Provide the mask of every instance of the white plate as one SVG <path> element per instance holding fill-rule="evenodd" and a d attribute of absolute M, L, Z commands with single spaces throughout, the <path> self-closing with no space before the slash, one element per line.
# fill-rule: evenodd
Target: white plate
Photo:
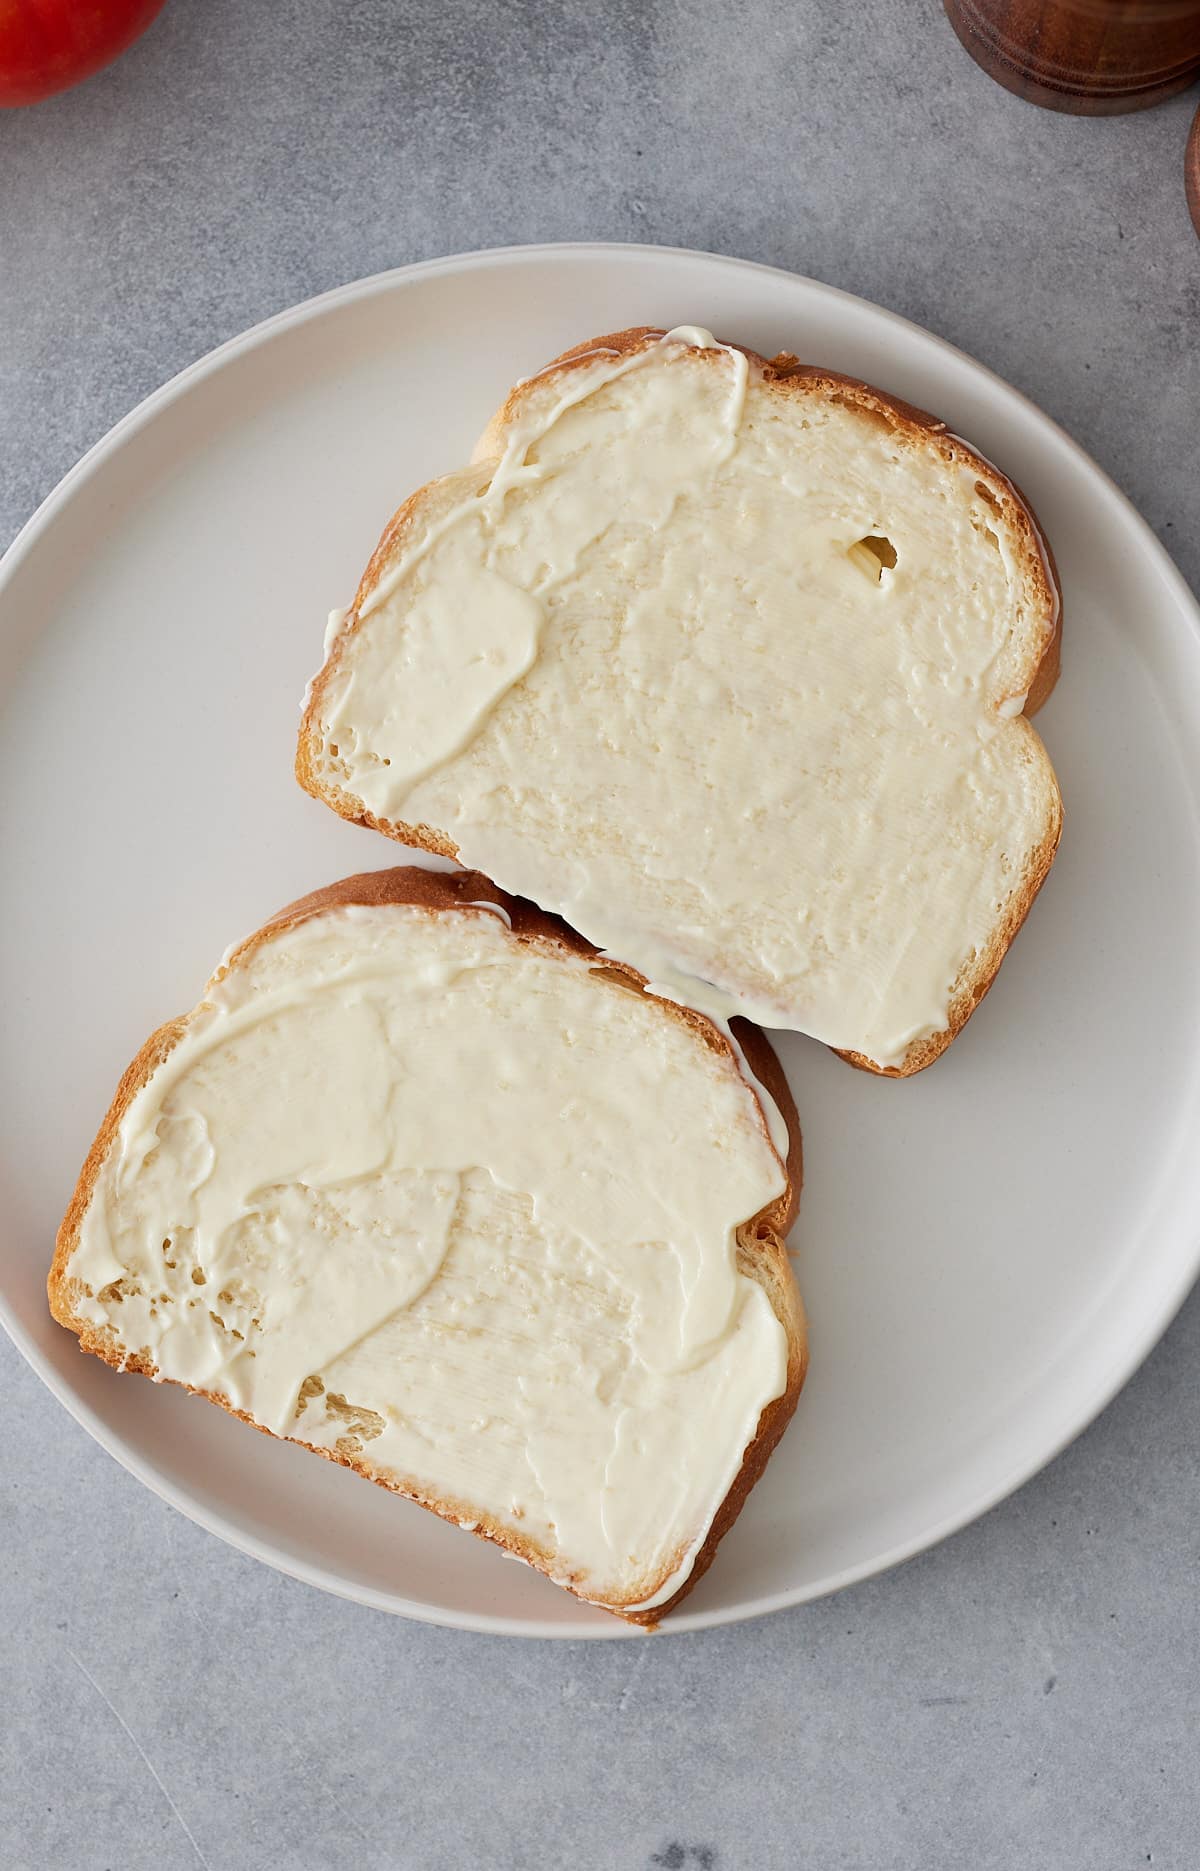
<path fill-rule="evenodd" d="M 755 266 L 683 251 L 593 246 L 492 252 L 406 269 L 323 296 L 226 345 L 150 398 L 90 453 L 30 521 L 0 570 L 0 874 L 4 879 L 0 1180 L 5 1225 L 2 1312 L 12 1336 L 59 1398 L 134 1473 L 203 1525 L 290 1573 L 366 1603 L 450 1624 L 537 1635 L 618 1635 L 622 1627 L 434 1518 L 174 1391 L 115 1375 L 48 1319 L 43 1283 L 56 1223 L 119 1072 L 152 1026 L 190 1005 L 224 946 L 292 897 L 343 874 L 395 861 L 395 846 L 343 824 L 301 793 L 290 775 L 298 698 L 318 659 L 325 610 L 348 596 L 389 512 L 419 481 L 460 464 L 507 386 L 574 341 L 628 324 L 700 322 L 769 354 L 781 348 L 864 377 L 940 414 L 1023 484 L 1054 543 L 1066 591 L 1064 677 L 1040 724 L 1062 780 L 1068 814 L 1060 859 L 993 992 L 949 1054 L 926 1075 L 899 1085 L 855 1072 L 810 1041 L 781 1040 L 805 1131 L 807 1179 L 797 1236 L 813 1363 L 796 1419 L 712 1570 L 669 1629 L 698 1628 L 812 1598 L 915 1553 L 976 1516 L 1031 1474 L 1096 1414 L 1158 1338 L 1196 1274 L 1200 1239 L 1200 968 L 1200 644 L 1197 609 L 1164 552 L 1111 483 L 1054 425 L 980 366 L 900 319 L 819 284 Z"/>

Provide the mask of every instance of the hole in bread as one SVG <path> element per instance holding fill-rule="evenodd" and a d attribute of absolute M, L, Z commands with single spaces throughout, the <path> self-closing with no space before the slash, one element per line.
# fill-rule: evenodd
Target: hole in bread
<path fill-rule="evenodd" d="M 982 481 L 976 480 L 975 485 L 975 491 L 977 495 L 993 512 L 997 513 L 1001 512 L 1001 502 Z"/>
<path fill-rule="evenodd" d="M 853 394 L 846 395 L 834 391 L 829 393 L 828 399 L 830 403 L 838 405 L 851 411 L 856 419 L 863 424 L 885 432 L 892 432 L 896 425 L 891 415 L 884 410 L 871 404 L 862 401 L 860 397 Z"/>
<path fill-rule="evenodd" d="M 123 1276 L 101 1288 L 97 1296 L 98 1300 L 103 1303 L 120 1303 L 126 1297 L 140 1297 L 143 1290 L 139 1281 L 127 1276 Z"/>
<path fill-rule="evenodd" d="M 864 574 L 877 584 L 882 582 L 883 571 L 894 569 L 899 558 L 891 540 L 882 535 L 866 535 L 851 546 L 848 555 Z"/>
<path fill-rule="evenodd" d="M 315 1375 L 309 1375 L 302 1383 L 299 1389 L 295 1411 L 295 1415 L 298 1419 L 304 1412 L 310 1400 L 324 1392 L 324 1385 L 321 1379 Z"/>
<path fill-rule="evenodd" d="M 352 1455 L 361 1454 L 363 1445 L 382 1434 L 385 1426 L 383 1417 L 370 1409 L 348 1402 L 345 1397 L 337 1393 L 329 1393 L 325 1399 L 326 1416 L 346 1423 L 347 1433 L 337 1439 L 334 1446 L 340 1453 Z"/>
<path fill-rule="evenodd" d="M 641 983 L 631 978 L 628 973 L 617 967 L 609 965 L 596 965 L 589 969 L 589 973 L 594 977 L 609 981 L 614 985 L 640 998 L 643 996 L 643 988 Z"/>

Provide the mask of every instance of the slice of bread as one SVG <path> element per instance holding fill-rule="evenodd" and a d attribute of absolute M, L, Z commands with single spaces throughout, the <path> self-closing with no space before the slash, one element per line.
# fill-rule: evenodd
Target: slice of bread
<path fill-rule="evenodd" d="M 769 361 L 689 327 L 672 333 L 636 329 L 591 341 L 517 386 L 484 434 L 472 465 L 416 492 L 389 524 L 310 689 L 296 757 L 300 783 L 346 818 L 485 870 L 696 1007 L 810 1033 L 871 1070 L 907 1076 L 939 1055 L 985 993 L 1053 860 L 1062 808 L 1052 765 L 1027 718 L 1057 674 L 1060 605 L 1051 555 L 1015 486 L 938 421 L 863 384 L 782 356 Z"/>
<path fill-rule="evenodd" d="M 261 1429 L 300 1443 L 486 1537 L 581 1597 L 642 1625 L 654 1625 L 702 1575 L 793 1412 L 806 1369 L 805 1325 L 784 1245 L 800 1186 L 800 1136 L 788 1086 L 765 1039 L 744 1027 L 735 1042 L 703 1017 L 645 993 L 641 975 L 604 959 L 571 931 L 473 873 L 403 868 L 351 878 L 290 907 L 229 955 L 192 1012 L 155 1033 L 124 1075 L 61 1226 L 48 1286 L 53 1315 L 110 1365 L 183 1385 Z"/>

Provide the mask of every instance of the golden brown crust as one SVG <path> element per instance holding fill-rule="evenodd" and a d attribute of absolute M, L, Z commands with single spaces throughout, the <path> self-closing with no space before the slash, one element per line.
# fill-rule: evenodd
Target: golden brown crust
<path fill-rule="evenodd" d="M 906 439 L 933 443 L 946 461 L 966 466 L 976 474 L 979 494 L 1006 517 L 1021 542 L 1024 569 L 1045 622 L 1040 641 L 1009 684 L 1014 696 L 1025 693 L 1024 716 L 1030 716 L 1045 704 L 1060 670 L 1062 619 L 1061 591 L 1053 555 L 1030 506 L 1014 483 L 933 415 L 856 379 L 801 362 L 784 352 L 769 360 L 743 346 L 736 346 L 782 394 L 829 396 L 875 418 Z M 367 567 L 352 606 L 311 689 L 300 728 L 295 771 L 302 787 L 350 822 L 369 827 L 408 846 L 449 858 L 458 858 L 458 846 L 438 828 L 382 819 L 319 772 L 320 712 L 326 689 L 359 625 L 359 611 L 405 538 L 419 521 L 430 488 L 416 491 L 393 517 Z M 856 1052 L 840 1051 L 839 1056 L 861 1069 L 886 1077 L 909 1077 L 928 1066 L 950 1045 L 989 989 L 1052 864 L 1061 833 L 1062 801 L 1056 790 L 1056 811 L 1045 838 L 1029 860 L 1022 889 L 1012 900 L 986 948 L 968 961 L 953 989 L 947 1028 L 914 1042 L 900 1065 L 885 1067 Z M 623 357 L 654 344 L 664 335 L 660 327 L 635 327 L 589 340 L 561 354 L 533 378 L 515 386 L 484 432 L 464 479 L 483 485 L 531 384 L 584 367 L 598 355 Z M 721 352 L 697 353 L 719 362 Z"/>
<path fill-rule="evenodd" d="M 713 1522 L 687 1581 L 667 1605 L 644 1612 L 616 1602 L 601 1607 L 650 1629 L 680 1601 L 707 1568 L 719 1542 L 734 1520 L 795 1408 L 807 1366 L 805 1322 L 783 1239 L 796 1214 L 802 1169 L 800 1127 L 789 1087 L 768 1040 L 748 1023 L 739 1021 L 737 1039 L 751 1070 L 781 1109 L 789 1133 L 785 1192 L 738 1230 L 739 1269 L 762 1285 L 789 1338 L 787 1388 L 763 1411 L 740 1472 Z M 518 944 L 561 950 L 579 957 L 597 957 L 598 951 L 561 920 L 502 891 L 480 872 L 461 870 L 442 872 L 409 866 L 346 877 L 287 906 L 238 946 L 215 973 L 210 986 L 274 936 L 328 910 L 349 906 L 413 905 L 435 915 L 450 912 L 489 914 L 488 903 L 504 911 Z M 186 1032 L 195 1010 L 155 1032 L 127 1069 L 85 1161 L 58 1235 L 47 1283 L 50 1310 L 57 1321 L 77 1334 L 81 1348 L 117 1368 L 160 1380 L 154 1363 L 141 1349 L 119 1345 L 111 1327 L 98 1328 L 77 1315 L 74 1303 L 81 1289 L 66 1273 L 98 1176 L 127 1108 Z M 435 1498 L 413 1481 L 373 1472 L 355 1453 L 315 1446 L 298 1436 L 287 1438 L 471 1530 L 549 1575 L 552 1559 L 537 1543 L 512 1531 L 469 1503 Z M 742 1069 L 734 1043 L 704 1016 L 669 1001 L 657 1001 L 665 1016 L 686 1026 L 741 1075 Z M 646 978 L 628 965 L 603 957 L 592 971 L 601 989 L 609 982 L 615 991 L 645 990 Z M 273 1434 L 217 1392 L 183 1386 L 266 1434 Z"/>
<path fill-rule="evenodd" d="M 57 1321 L 82 1335 L 83 1325 L 75 1317 L 65 1271 L 98 1175 L 115 1137 L 122 1117 L 135 1096 L 184 1035 L 190 1015 L 167 1023 L 152 1034 L 121 1077 L 113 1100 L 85 1160 L 63 1222 L 59 1229 L 47 1284 L 50 1309 Z"/>
<path fill-rule="evenodd" d="M 1033 517 L 1033 509 L 1015 483 L 1011 483 L 1015 496 L 1030 517 L 1034 526 L 1053 597 L 1053 630 L 1029 687 L 1023 712 L 1030 719 L 1043 707 L 1056 686 L 1061 670 L 1061 655 L 1063 624 L 1063 609 L 1061 583 L 1052 547 Z"/>
<path fill-rule="evenodd" d="M 1061 834 L 1063 805 L 1056 789 L 1055 795 L 1056 813 L 1042 842 L 1029 857 L 1022 889 L 1011 897 L 1003 921 L 994 929 L 990 943 L 983 951 L 967 960 L 953 988 L 947 1028 L 915 1041 L 899 1067 L 885 1067 L 849 1051 L 839 1051 L 839 1056 L 854 1066 L 880 1076 L 903 1079 L 927 1067 L 946 1050 L 993 985 L 1006 953 L 1027 916 L 1051 868 Z"/>
<path fill-rule="evenodd" d="M 801 363 L 792 353 L 780 353 L 770 359 L 730 340 L 719 341 L 740 351 L 767 381 L 787 393 L 803 397 L 817 393 L 872 416 L 906 439 L 935 444 L 946 462 L 966 466 L 977 474 L 981 494 L 1006 517 L 1022 541 L 1024 565 L 1047 620 L 1041 644 L 1029 661 L 1025 693 L 1037 697 L 1023 712 L 1032 713 L 1046 701 L 1060 670 L 1061 590 L 1053 555 L 1031 507 L 1014 482 L 937 417 L 859 379 L 825 368 Z M 585 365 L 598 355 L 624 357 L 657 343 L 665 334 L 661 327 L 635 327 L 586 341 L 558 356 L 533 378 L 515 386 L 482 435 L 473 459 L 476 465 L 495 459 L 502 451 L 504 434 L 518 413 L 529 384 Z M 355 609 L 374 585 L 371 566 L 355 600 Z M 721 352 L 699 352 L 719 368 Z M 380 570 L 391 549 L 375 569 Z"/>

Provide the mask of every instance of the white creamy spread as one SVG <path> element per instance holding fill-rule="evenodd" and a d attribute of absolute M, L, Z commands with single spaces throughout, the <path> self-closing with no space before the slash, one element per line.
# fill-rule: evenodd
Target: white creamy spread
<path fill-rule="evenodd" d="M 562 915 L 598 946 L 642 968 L 659 990 L 724 1020 L 737 1013 L 896 1065 L 916 1039 L 946 1027 L 952 987 L 979 944 L 988 940 L 1045 832 L 1046 757 L 1011 688 L 1013 617 L 1030 602 L 1003 523 L 976 490 L 968 462 L 933 468 L 891 431 L 827 400 L 813 405 L 799 446 L 797 420 L 739 351 L 683 326 L 632 357 L 601 351 L 567 376 L 532 380 L 499 461 L 482 462 L 430 490 L 425 526 L 400 551 L 335 649 L 321 717 L 326 776 L 389 822 L 436 827 L 454 840 L 463 861 Z"/>
<path fill-rule="evenodd" d="M 66 1275 L 91 1289 L 76 1311 L 155 1363 L 160 1376 L 217 1393 L 276 1433 L 355 1453 L 371 1471 L 524 1535 L 549 1556 L 552 1570 L 600 1601 L 668 1575 L 642 1602 L 664 1602 L 684 1581 L 767 1404 L 786 1388 L 787 1338 L 761 1286 L 736 1270 L 736 1229 L 783 1193 L 785 1178 L 751 1091 L 695 1034 L 645 997 L 593 980 L 588 960 L 517 945 L 492 907 L 444 915 L 393 906 L 327 911 L 266 942 L 213 984 L 178 1044 L 129 1107 L 99 1175 Z"/>

